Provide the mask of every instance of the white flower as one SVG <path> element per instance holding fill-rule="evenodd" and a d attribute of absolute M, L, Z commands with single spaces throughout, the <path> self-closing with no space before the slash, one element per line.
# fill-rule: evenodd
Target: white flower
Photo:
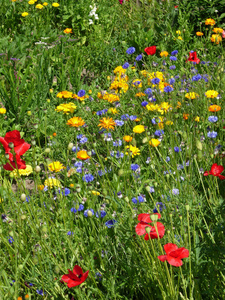
<path fill-rule="evenodd" d="M 91 19 L 89 19 L 89 25 L 93 24 L 93 20 Z"/>

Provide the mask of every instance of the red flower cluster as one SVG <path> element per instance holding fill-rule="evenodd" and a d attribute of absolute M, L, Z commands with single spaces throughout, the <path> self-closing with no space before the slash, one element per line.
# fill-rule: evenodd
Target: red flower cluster
<path fill-rule="evenodd" d="M 9 155 L 9 159 L 10 163 L 8 163 L 3 166 L 5 170 L 7 170 L 11 171 L 15 169 L 16 169 L 16 164 L 18 169 L 25 169 L 26 167 L 25 161 L 22 160 L 21 157 L 30 147 L 30 144 L 29 144 L 24 141 L 25 140 L 20 138 L 20 132 L 16 130 L 11 131 L 6 133 L 4 138 L 0 136 L 0 142 L 3 146 L 5 150 L 5 153 Z M 11 152 L 12 148 L 14 150 L 14 154 L 12 153 Z"/>
<path fill-rule="evenodd" d="M 189 52 L 189 56 L 188 61 L 194 62 L 198 64 L 200 63 L 200 59 L 198 58 L 197 57 L 197 52 L 196 51 L 194 52 Z"/>
<path fill-rule="evenodd" d="M 69 274 L 66 274 L 62 276 L 61 281 L 66 282 L 69 289 L 70 288 L 71 288 L 79 285 L 85 281 L 87 279 L 89 271 L 86 271 L 84 274 L 81 267 L 77 265 L 75 265 L 73 269 L 73 273 L 72 271 L 68 269 Z"/>
<path fill-rule="evenodd" d="M 224 167 L 221 165 L 217 165 L 215 162 L 212 166 L 210 171 L 206 171 L 204 172 L 204 176 L 212 175 L 218 177 L 222 180 L 224 180 L 225 178 L 225 176 L 221 175 L 222 171 L 223 173 Z"/>
<path fill-rule="evenodd" d="M 147 55 L 154 55 L 156 52 L 156 46 L 151 46 L 144 49 L 144 51 L 145 51 Z"/>
<path fill-rule="evenodd" d="M 189 257 L 189 253 L 188 249 L 184 248 L 185 247 L 177 248 L 179 247 L 175 244 L 169 243 L 163 246 L 166 253 L 166 255 L 161 255 L 157 257 L 162 261 L 162 262 L 167 261 L 170 265 L 178 267 L 183 265 L 182 259 L 185 258 Z"/>
<path fill-rule="evenodd" d="M 139 214 L 138 219 L 140 221 L 137 225 L 135 229 L 136 233 L 139 235 L 145 235 L 144 239 L 147 240 L 149 240 L 149 235 L 151 239 L 155 239 L 159 237 L 160 239 L 164 236 L 165 230 L 164 226 L 163 224 L 159 222 L 154 222 L 156 223 L 152 226 L 147 223 L 153 223 L 153 222 L 150 217 L 151 216 L 150 214 L 142 213 L 143 214 Z M 157 215 L 159 220 L 161 217 L 161 215 L 159 213 L 155 213 L 151 215 Z M 147 226 L 149 228 L 149 232 L 148 234 L 146 230 Z"/>

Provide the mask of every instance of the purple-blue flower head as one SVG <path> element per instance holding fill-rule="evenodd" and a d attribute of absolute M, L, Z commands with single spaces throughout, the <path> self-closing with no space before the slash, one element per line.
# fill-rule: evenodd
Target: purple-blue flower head
<path fill-rule="evenodd" d="M 214 123 L 218 121 L 218 117 L 216 116 L 209 116 L 208 121 Z"/>
<path fill-rule="evenodd" d="M 207 135 L 209 138 L 216 138 L 217 136 L 217 132 L 213 131 L 212 132 L 208 132 Z"/>
<path fill-rule="evenodd" d="M 114 226 L 117 221 L 114 219 L 110 220 L 109 220 L 104 224 L 109 228 L 110 228 Z"/>
<path fill-rule="evenodd" d="M 142 54 L 141 54 L 136 57 L 136 61 L 140 61 L 142 58 Z"/>
<path fill-rule="evenodd" d="M 126 52 L 128 54 L 133 54 L 135 52 L 135 48 L 133 47 L 131 47 L 127 49 Z"/>
<path fill-rule="evenodd" d="M 86 183 L 92 182 L 94 180 L 94 176 L 91 174 L 86 174 L 82 177 L 83 181 L 86 181 Z"/>
<path fill-rule="evenodd" d="M 170 60 L 173 61 L 177 61 L 177 57 L 175 56 L 170 56 Z"/>
<path fill-rule="evenodd" d="M 152 89 L 150 88 L 148 88 L 143 92 L 147 95 L 152 95 Z"/>
<path fill-rule="evenodd" d="M 151 81 L 153 85 L 154 83 L 154 85 L 159 83 L 160 81 L 160 79 L 156 77 L 155 79 L 154 77 Z"/>
<path fill-rule="evenodd" d="M 164 92 L 170 93 L 169 92 L 173 91 L 173 88 L 169 86 L 165 86 L 167 87 L 164 87 Z"/>
<path fill-rule="evenodd" d="M 79 96 L 77 97 L 83 97 L 85 94 L 86 93 L 85 90 L 80 90 L 77 95 Z"/>
<path fill-rule="evenodd" d="M 171 70 L 175 70 L 176 68 L 176 66 L 174 65 L 172 65 L 168 68 Z"/>
<path fill-rule="evenodd" d="M 126 61 L 122 67 L 124 69 L 128 69 L 129 67 L 129 63 L 127 62 Z"/>
<path fill-rule="evenodd" d="M 178 54 L 178 52 L 179 51 L 175 50 L 171 52 L 172 57 L 173 56 Z"/>
<path fill-rule="evenodd" d="M 94 216 L 94 210 L 92 209 L 88 209 L 84 211 L 84 215 L 85 217 L 89 217 Z"/>

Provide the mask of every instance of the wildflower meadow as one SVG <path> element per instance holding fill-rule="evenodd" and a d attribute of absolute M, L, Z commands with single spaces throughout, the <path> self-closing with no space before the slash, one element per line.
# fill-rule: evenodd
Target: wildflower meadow
<path fill-rule="evenodd" d="M 0 35 L 0 226 L 0 300 L 50 299 L 81 300 L 221 300 L 225 299 L 225 108 L 225 2 L 220 0 L 170 0 L 45 0 L 2 0 L 0 7 L 1 26 Z"/>

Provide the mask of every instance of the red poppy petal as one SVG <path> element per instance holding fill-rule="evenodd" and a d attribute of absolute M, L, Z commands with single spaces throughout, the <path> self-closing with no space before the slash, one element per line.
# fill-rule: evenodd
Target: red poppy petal
<path fill-rule="evenodd" d="M 9 149 L 8 144 L 3 137 L 0 137 L 0 142 L 3 146 L 5 150 L 5 152 L 9 152 L 10 151 L 10 147 Z"/>
<path fill-rule="evenodd" d="M 169 264 L 173 266 L 178 267 L 183 265 L 183 263 L 181 259 L 172 257 L 168 255 L 167 256 L 167 260 Z"/>
<path fill-rule="evenodd" d="M 209 171 L 205 171 L 203 175 L 206 176 L 210 175 L 209 174 Z"/>
<path fill-rule="evenodd" d="M 81 284 L 83 282 L 80 281 L 70 280 L 67 285 L 69 287 L 67 288 L 72 288 Z"/>
<path fill-rule="evenodd" d="M 217 176 L 222 180 L 224 180 L 225 178 L 225 176 L 224 176 L 220 174 Z"/>
<path fill-rule="evenodd" d="M 149 239 L 149 235 L 150 234 L 146 233 L 144 239 L 144 240 L 148 241 Z"/>
<path fill-rule="evenodd" d="M 174 251 L 178 249 L 178 246 L 177 245 L 172 243 L 167 243 L 169 244 L 164 245 L 164 249 L 167 254 L 168 254 L 172 251 Z"/>
<path fill-rule="evenodd" d="M 30 144 L 29 144 L 25 142 L 24 143 L 19 145 L 20 146 L 14 147 L 14 149 L 15 153 L 20 156 L 24 154 L 30 147 Z"/>
<path fill-rule="evenodd" d="M 16 170 L 16 166 L 15 162 L 11 161 L 11 162 L 4 165 L 3 166 L 4 169 L 9 171 L 13 171 L 15 168 Z M 20 169 L 25 169 L 26 167 L 25 161 L 21 160 L 17 161 L 17 168 Z"/>
<path fill-rule="evenodd" d="M 161 214 L 157 213 L 151 214 L 143 213 L 138 215 L 138 220 L 144 222 L 148 223 L 152 223 L 152 221 L 150 217 L 152 215 L 158 215 L 158 219 L 162 218 L 161 217 Z"/>
<path fill-rule="evenodd" d="M 73 272 L 74 274 L 80 276 L 78 275 L 83 275 L 83 272 L 81 267 L 77 265 L 75 265 L 73 269 Z"/>
<path fill-rule="evenodd" d="M 20 138 L 20 132 L 18 130 L 14 130 L 14 131 L 7 132 L 5 136 L 5 141 L 9 143 L 10 142 L 12 142 L 13 143 L 15 147 L 19 145 L 24 143 L 25 142 L 24 140 Z"/>
<path fill-rule="evenodd" d="M 181 259 L 189 257 L 189 250 L 183 247 L 181 248 L 180 248 L 174 252 L 177 252 L 178 256 L 176 257 L 179 257 Z M 171 253 L 170 254 L 171 256 Z"/>
<path fill-rule="evenodd" d="M 216 163 L 214 164 L 213 164 L 210 171 L 212 172 L 212 175 L 216 176 L 220 174 L 224 169 L 224 167 L 220 165 L 217 165 Z"/>
<path fill-rule="evenodd" d="M 146 229 L 146 227 L 150 227 L 150 228 L 152 227 L 148 224 L 144 222 L 141 222 L 137 224 L 135 230 L 138 235 L 142 235 L 146 233 L 145 227 Z"/>
<path fill-rule="evenodd" d="M 158 259 L 163 262 L 167 260 L 167 255 L 162 255 L 158 256 Z"/>
<path fill-rule="evenodd" d="M 62 276 L 61 279 L 62 281 L 67 283 L 72 279 L 67 275 L 69 274 L 66 274 Z"/>
<path fill-rule="evenodd" d="M 160 239 L 164 236 L 165 230 L 165 228 L 163 224 L 159 222 L 156 223 L 157 228 L 157 232 L 155 227 L 152 227 L 150 234 L 151 239 L 155 239 L 159 237 Z"/>

